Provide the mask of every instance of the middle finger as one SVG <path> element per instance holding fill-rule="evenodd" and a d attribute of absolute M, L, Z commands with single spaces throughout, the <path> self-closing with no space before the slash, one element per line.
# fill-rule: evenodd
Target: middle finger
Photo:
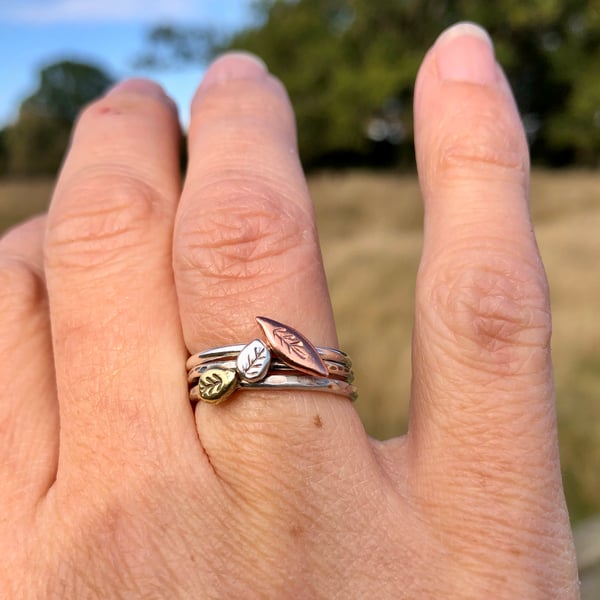
<path fill-rule="evenodd" d="M 217 346 L 246 343 L 261 335 L 254 316 L 263 315 L 295 327 L 317 346 L 336 346 L 336 332 L 318 242 L 312 206 L 297 152 L 293 112 L 285 91 L 260 62 L 245 55 L 228 55 L 218 60 L 207 73 L 193 104 L 190 131 L 190 165 L 175 226 L 175 276 L 185 341 L 191 353 Z M 248 457 L 250 444 L 257 459 L 269 461 L 287 447 L 303 453 L 296 439 L 308 444 L 318 438 L 313 448 L 335 447 L 340 456 L 361 447 L 357 435 L 345 435 L 350 431 L 363 431 L 353 405 L 344 398 L 326 393 L 237 391 L 232 399 L 219 407 L 199 403 L 196 413 L 200 437 L 213 462 L 233 459 L 232 474 L 239 475 L 239 452 Z"/>

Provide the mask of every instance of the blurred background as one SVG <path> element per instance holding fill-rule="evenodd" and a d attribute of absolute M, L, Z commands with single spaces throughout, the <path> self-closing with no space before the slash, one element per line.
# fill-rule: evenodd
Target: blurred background
<path fill-rule="evenodd" d="M 188 104 L 210 58 L 230 48 L 251 50 L 261 56 L 288 87 L 297 115 L 300 149 L 314 199 L 341 344 L 354 358 L 361 397 L 357 405 L 369 433 L 382 439 L 406 431 L 410 377 L 410 342 L 415 278 L 421 244 L 421 200 L 415 176 L 412 131 L 412 94 L 416 72 L 427 48 L 445 27 L 459 20 L 475 20 L 486 27 L 495 41 L 497 55 L 513 86 L 530 145 L 534 170 L 531 191 L 531 210 L 551 286 L 554 321 L 553 341 L 562 464 L 567 498 L 577 539 L 584 598 L 600 598 L 600 455 L 600 176 L 597 171 L 600 155 L 600 0 L 497 0 L 492 3 L 465 0 L 5 0 L 0 5 L 0 230 L 45 208 L 78 110 L 117 80 L 132 75 L 156 78 L 177 101 L 183 126 L 188 123 Z M 383 369 L 392 375 L 384 381 L 374 376 Z"/>

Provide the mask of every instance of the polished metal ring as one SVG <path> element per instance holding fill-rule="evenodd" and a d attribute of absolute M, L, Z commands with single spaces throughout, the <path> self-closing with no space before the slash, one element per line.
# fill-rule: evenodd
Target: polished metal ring
<path fill-rule="evenodd" d="M 268 375 L 262 380 L 254 383 L 241 380 L 237 381 L 236 387 L 226 394 L 221 394 L 212 387 L 206 387 L 206 380 L 203 385 L 198 384 L 191 387 L 190 392 L 190 398 L 192 402 L 202 401 L 213 404 L 217 404 L 223 401 L 236 389 L 264 389 L 273 391 L 288 390 L 305 390 L 331 393 L 343 396 L 352 401 L 356 400 L 358 394 L 355 386 L 347 382 L 339 380 L 305 375 Z M 222 371 L 212 371 L 212 379 L 208 380 L 209 386 L 222 386 Z"/>
<path fill-rule="evenodd" d="M 347 354 L 335 348 L 315 347 L 307 338 L 291 327 L 266 317 L 255 317 L 265 336 L 266 342 L 258 338 L 245 345 L 236 345 L 214 348 L 192 355 L 186 363 L 190 388 L 189 397 L 192 402 L 203 401 L 216 405 L 228 398 L 234 391 L 246 389 L 327 391 L 355 401 L 357 394 L 356 388 L 352 384 L 354 377 L 351 361 Z"/>
<path fill-rule="evenodd" d="M 189 371 L 194 367 L 212 360 L 223 360 L 227 358 L 231 358 L 236 359 L 239 354 L 247 345 L 242 344 L 231 345 L 213 348 L 202 352 L 196 353 L 189 357 L 186 363 L 186 367 Z M 349 356 L 345 353 L 338 349 L 327 347 L 321 347 L 315 346 L 314 348 L 322 360 L 340 363 L 345 365 L 350 369 L 352 366 L 352 362 Z M 289 326 L 281 325 L 289 329 Z M 256 317 L 260 319 L 265 317 Z"/>
<path fill-rule="evenodd" d="M 199 364 L 188 371 L 188 383 L 193 383 L 206 371 L 213 368 L 237 369 L 238 364 L 237 359 L 229 358 L 224 360 L 214 359 L 207 360 Z M 329 378 L 341 380 L 351 383 L 354 379 L 354 374 L 351 368 L 344 364 L 332 361 L 324 360 L 328 373 Z M 293 368 L 281 361 L 271 357 L 271 361 L 268 370 L 269 374 L 287 374 L 291 375 L 300 373 L 298 370 Z"/>

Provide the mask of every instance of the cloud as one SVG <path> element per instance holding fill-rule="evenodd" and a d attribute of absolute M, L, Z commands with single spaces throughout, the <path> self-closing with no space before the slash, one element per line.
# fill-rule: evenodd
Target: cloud
<path fill-rule="evenodd" d="M 190 21 L 196 23 L 203 21 L 212 24 L 229 22 L 234 15 L 239 17 L 240 13 L 246 13 L 250 0 L 0 0 L 0 22 L 7 22 L 27 24 L 49 24 L 81 22 L 156 22 L 167 21 L 171 22 Z"/>

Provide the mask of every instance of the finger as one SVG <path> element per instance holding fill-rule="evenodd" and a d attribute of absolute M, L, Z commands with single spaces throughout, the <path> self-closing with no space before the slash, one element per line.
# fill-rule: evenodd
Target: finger
<path fill-rule="evenodd" d="M 141 80 L 132 80 L 121 84 L 84 111 L 76 127 L 72 144 L 51 203 L 46 246 L 46 267 L 61 419 L 60 465 L 88 467 L 105 459 L 114 462 L 121 453 L 128 455 L 123 464 L 136 464 L 135 452 L 140 460 L 156 460 L 165 445 L 173 447 L 173 437 L 182 436 L 190 420 L 181 365 L 183 351 L 171 270 L 172 226 L 180 189 L 178 149 L 179 129 L 174 106 L 157 85 Z"/>
<path fill-rule="evenodd" d="M 177 217 L 174 252 L 176 285 L 185 340 L 190 352 L 235 343 L 246 343 L 261 335 L 254 316 L 264 315 L 296 328 L 318 346 L 335 346 L 337 342 L 331 307 L 319 248 L 313 210 L 297 153 L 293 113 L 284 89 L 255 58 L 236 54 L 223 57 L 210 67 L 194 101 L 189 136 L 189 168 Z M 255 392 L 237 392 L 233 400 L 216 408 L 199 403 L 196 413 L 200 437 L 212 461 L 226 461 L 239 470 L 238 453 L 252 445 L 262 460 L 289 444 L 290 435 L 316 431 L 323 440 L 321 427 L 348 424 L 359 427 L 355 411 L 346 399 L 327 394 Z"/>
<path fill-rule="evenodd" d="M 437 486 L 436 498 L 443 499 L 445 516 L 470 513 L 465 527 L 479 527 L 486 518 L 498 523 L 498 507 L 507 514 L 506 539 L 493 539 L 499 544 L 518 544 L 518 536 L 508 540 L 515 512 L 535 526 L 544 512 L 538 504 L 546 502 L 550 511 L 560 490 L 549 346 L 550 317 L 547 285 L 528 214 L 528 159 L 527 146 L 514 100 L 485 33 L 471 25 L 462 25 L 441 36 L 424 61 L 418 78 L 415 101 L 415 122 L 418 165 L 425 206 L 425 238 L 418 280 L 414 348 L 414 375 L 410 427 L 411 455 L 419 466 L 420 489 L 431 496 L 432 486 Z M 551 518 L 565 519 L 554 511 Z M 554 527 L 548 519 L 542 526 Z"/>
<path fill-rule="evenodd" d="M 46 291 L 43 275 L 43 261 L 42 250 L 46 217 L 37 217 L 11 230 L 0 239 L 0 331 L 0 385 L 2 392 L 0 401 L 0 505 L 14 510 L 27 510 L 44 494 L 55 477 L 58 443 L 58 406 L 56 401 L 54 372 Z"/>

